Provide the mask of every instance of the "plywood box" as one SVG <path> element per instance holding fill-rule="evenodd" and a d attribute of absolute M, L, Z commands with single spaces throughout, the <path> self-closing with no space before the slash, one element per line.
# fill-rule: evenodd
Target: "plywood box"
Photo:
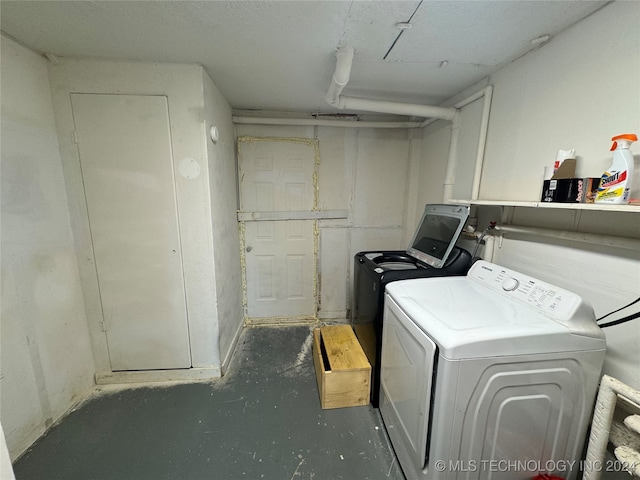
<path fill-rule="evenodd" d="M 326 409 L 365 405 L 369 405 L 371 367 L 351 327 L 347 325 L 327 326 L 314 329 L 313 355 L 320 400 L 322 409 Z"/>

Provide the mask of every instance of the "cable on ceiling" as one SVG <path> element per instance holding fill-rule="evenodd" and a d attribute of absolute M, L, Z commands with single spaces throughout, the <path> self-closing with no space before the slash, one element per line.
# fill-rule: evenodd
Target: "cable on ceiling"
<path fill-rule="evenodd" d="M 387 60 L 386 59 L 389 55 L 396 44 L 402 35 L 405 31 L 404 29 L 400 31 L 395 39 L 383 57 L 383 60 Z M 422 4 L 424 0 L 420 0 L 419 4 L 417 6 L 406 22 L 401 22 L 409 24 L 416 13 Z"/>

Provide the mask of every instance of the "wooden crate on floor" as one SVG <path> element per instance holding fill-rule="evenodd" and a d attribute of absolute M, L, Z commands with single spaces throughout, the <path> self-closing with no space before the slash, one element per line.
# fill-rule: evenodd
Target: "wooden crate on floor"
<path fill-rule="evenodd" d="M 354 406 L 368 405 L 370 400 L 370 387 L 371 367 L 350 325 L 316 327 L 313 333 L 313 355 L 320 400 L 322 409 L 327 409 Z"/>

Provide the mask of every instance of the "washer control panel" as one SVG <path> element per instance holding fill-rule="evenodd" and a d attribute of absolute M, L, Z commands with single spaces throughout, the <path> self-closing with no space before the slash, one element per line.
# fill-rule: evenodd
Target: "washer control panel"
<path fill-rule="evenodd" d="M 475 263 L 469 271 L 468 276 L 490 289 L 515 300 L 533 307 L 550 316 L 561 319 L 570 319 L 582 300 L 578 295 L 558 287 L 513 270 L 481 260 Z"/>
<path fill-rule="evenodd" d="M 502 283 L 502 286 L 503 290 L 508 291 L 512 291 L 517 289 L 519 285 L 519 281 L 515 278 L 511 277 L 507 277 Z"/>

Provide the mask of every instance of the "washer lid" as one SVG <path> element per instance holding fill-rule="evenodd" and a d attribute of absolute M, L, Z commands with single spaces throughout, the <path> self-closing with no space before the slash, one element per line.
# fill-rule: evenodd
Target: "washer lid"
<path fill-rule="evenodd" d="M 402 311 L 438 344 L 442 356 L 453 359 L 600 349 L 605 349 L 604 335 L 596 323 L 592 308 L 575 294 L 524 275 L 487 262 L 476 262 L 466 277 L 425 278 L 392 282 L 386 286 L 386 291 Z"/>
<path fill-rule="evenodd" d="M 459 205 L 431 205 L 427 204 L 417 229 L 406 251 L 411 256 L 432 267 L 437 268 L 443 267 L 454 247 L 469 215 L 470 207 Z"/>

